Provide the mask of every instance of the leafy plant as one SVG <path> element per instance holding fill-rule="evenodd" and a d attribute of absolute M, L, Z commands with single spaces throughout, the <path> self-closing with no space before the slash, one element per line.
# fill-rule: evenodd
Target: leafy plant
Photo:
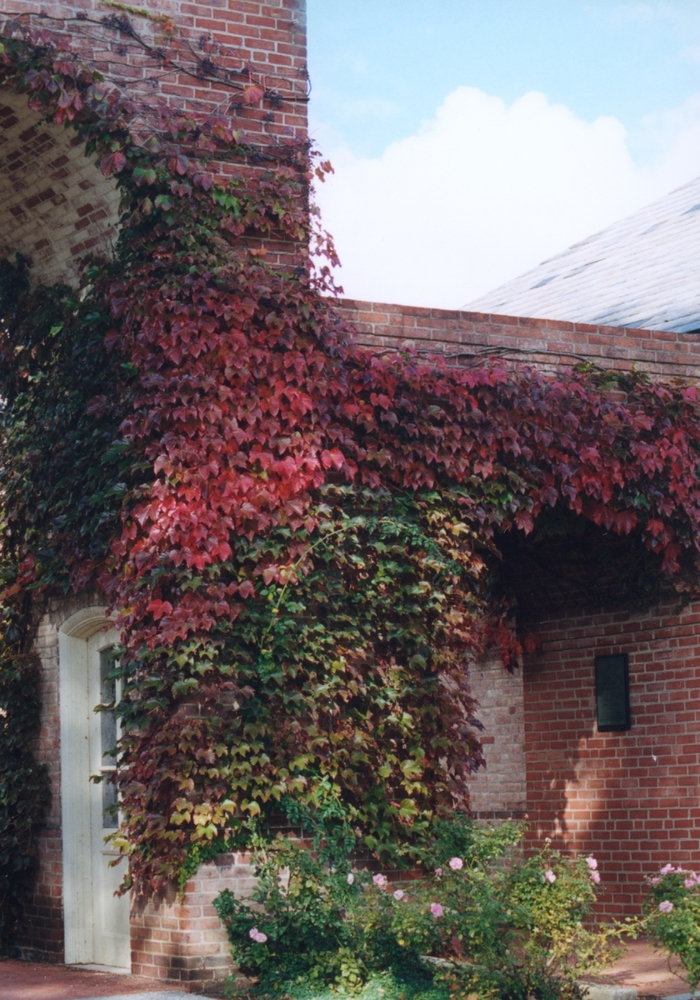
<path fill-rule="evenodd" d="M 644 930 L 654 943 L 679 959 L 686 970 L 689 988 L 693 993 L 700 983 L 700 891 L 700 877 L 693 871 L 667 864 L 658 874 L 648 879 L 647 893 L 644 904 L 645 919 Z"/>
<path fill-rule="evenodd" d="M 483 827 L 462 816 L 442 823 L 424 845 L 424 859 L 431 864 L 446 842 L 461 848 L 461 854 L 441 856 L 442 864 L 420 879 L 390 883 L 384 874 L 354 869 L 347 857 L 335 865 L 323 864 L 310 850 L 283 840 L 259 857 L 259 880 L 250 899 L 239 900 L 226 890 L 215 902 L 232 944 L 234 958 L 241 972 L 257 978 L 256 995 L 282 995 L 296 984 L 361 991 L 380 975 L 395 989 L 403 980 L 428 992 L 439 990 L 510 1000 L 579 997 L 576 980 L 584 973 L 610 961 L 620 929 L 609 925 L 586 930 L 584 924 L 595 898 L 599 877 L 595 859 L 569 859 L 546 846 L 526 861 L 517 847 L 523 832 L 518 824 L 505 823 L 496 828 Z"/>

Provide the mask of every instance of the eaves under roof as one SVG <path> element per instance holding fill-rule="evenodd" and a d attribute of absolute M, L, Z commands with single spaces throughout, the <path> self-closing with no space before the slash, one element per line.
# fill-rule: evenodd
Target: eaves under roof
<path fill-rule="evenodd" d="M 545 261 L 533 269 L 469 303 L 463 308 L 475 311 L 581 322 L 601 325 L 700 333 L 700 177 L 648 206 Z"/>

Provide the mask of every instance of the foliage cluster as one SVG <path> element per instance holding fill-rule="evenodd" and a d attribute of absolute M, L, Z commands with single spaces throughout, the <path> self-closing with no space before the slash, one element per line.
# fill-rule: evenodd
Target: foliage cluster
<path fill-rule="evenodd" d="M 88 565 L 104 559 L 115 531 L 119 530 L 121 499 L 132 476 L 133 459 L 128 444 L 114 434 L 114 422 L 87 415 L 85 404 L 97 385 L 116 393 L 115 413 L 122 412 L 129 379 L 104 351 L 105 314 L 64 286 L 29 293 L 25 260 L 0 264 L 0 445 L 0 586 L 3 597 L 0 614 L 0 952 L 8 951 L 36 866 L 37 834 L 49 805 L 49 785 L 45 767 L 36 762 L 29 747 L 38 733 L 40 714 L 40 668 L 31 650 L 37 606 L 34 595 L 39 587 L 64 593 L 89 577 Z"/>
<path fill-rule="evenodd" d="M 115 842 L 130 855 L 130 880 L 140 892 L 150 892 L 181 871 L 205 844 L 263 835 L 281 813 L 343 839 L 356 837 L 377 856 L 399 860 L 447 810 L 467 803 L 467 775 L 482 762 L 465 665 L 487 641 L 496 641 L 508 667 L 522 651 L 499 580 L 495 532 L 530 531 L 544 509 L 564 509 L 650 550 L 680 590 L 693 584 L 700 522 L 698 395 L 694 388 L 652 384 L 640 374 L 608 375 L 585 369 L 554 376 L 494 360 L 459 369 L 409 352 L 378 356 L 359 347 L 328 296 L 333 249 L 307 206 L 314 163 L 305 144 L 291 141 L 263 151 L 246 144 L 227 118 L 178 115 L 163 108 L 149 120 L 54 45 L 48 35 L 6 38 L 0 57 L 2 83 L 29 94 L 31 105 L 57 124 L 70 122 L 122 193 L 123 220 L 114 261 L 91 263 L 82 289 L 27 289 L 21 262 L 5 265 L 11 296 L 2 306 L 0 357 L 3 614 L 28 638 L 31 604 L 55 589 L 98 588 L 121 613 L 124 734 L 118 771 L 123 825 Z"/>
<path fill-rule="evenodd" d="M 688 987 L 694 993 L 700 983 L 700 891 L 700 877 L 693 871 L 668 863 L 657 875 L 650 877 L 644 906 L 645 912 L 645 931 L 654 943 L 679 958 L 687 973 Z"/>
<path fill-rule="evenodd" d="M 436 989 L 502 1000 L 577 997 L 576 979 L 610 960 L 619 929 L 606 924 L 588 931 L 582 923 L 592 907 L 600 880 L 594 858 L 565 858 L 546 845 L 526 861 L 517 846 L 523 831 L 519 825 L 508 823 L 488 829 L 461 818 L 440 824 L 424 845 L 424 868 L 433 870 L 424 879 L 389 883 L 383 874 L 354 870 L 348 856 L 324 862 L 300 845 L 281 840 L 259 857 L 259 879 L 251 899 L 239 900 L 226 890 L 215 903 L 226 926 L 236 963 L 244 973 L 257 978 L 256 995 L 283 995 L 301 984 L 351 991 L 361 991 L 372 978 L 383 974 L 395 986 L 429 992 Z"/>
<path fill-rule="evenodd" d="M 35 762 L 26 743 L 37 733 L 39 721 L 39 665 L 36 657 L 2 653 L 0 660 L 0 954 L 5 953 L 11 942 L 22 904 L 26 898 L 37 859 L 35 836 L 37 824 L 43 817 L 49 793 L 47 770 Z"/>

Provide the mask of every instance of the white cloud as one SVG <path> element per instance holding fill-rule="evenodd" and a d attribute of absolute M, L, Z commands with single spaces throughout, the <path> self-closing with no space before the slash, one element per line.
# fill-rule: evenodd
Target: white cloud
<path fill-rule="evenodd" d="M 696 94 L 679 107 L 648 115 L 642 121 L 643 129 L 632 137 L 634 148 L 644 155 L 649 174 L 659 183 L 680 183 L 684 180 L 696 177 L 700 171 L 700 94 Z"/>
<path fill-rule="evenodd" d="M 379 159 L 356 158 L 346 149 L 323 149 L 333 160 L 337 173 L 317 191 L 325 225 L 334 235 L 343 265 L 339 279 L 349 297 L 456 308 L 696 176 L 700 169 L 700 96 L 675 111 L 649 118 L 634 145 L 646 152 L 643 166 L 633 160 L 624 126 L 612 116 L 586 123 L 564 106 L 550 104 L 544 95 L 532 91 L 509 105 L 474 88 L 461 87 L 449 94 L 431 121 L 425 122 L 417 134 L 391 144 Z"/>

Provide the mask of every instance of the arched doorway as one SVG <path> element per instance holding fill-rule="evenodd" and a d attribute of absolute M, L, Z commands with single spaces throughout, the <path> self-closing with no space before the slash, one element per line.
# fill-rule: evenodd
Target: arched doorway
<path fill-rule="evenodd" d="M 90 777 L 109 770 L 114 765 L 109 753 L 116 737 L 115 717 L 109 712 L 95 712 L 95 706 L 112 697 L 109 652 L 118 640 L 117 632 L 109 624 L 104 607 L 94 606 L 79 611 L 68 618 L 59 629 L 59 659 L 62 823 L 63 837 L 63 881 L 66 963 L 96 965 L 126 971 L 130 971 L 129 897 L 114 895 L 124 874 L 124 862 L 110 867 L 117 854 L 104 841 L 114 828 L 116 819 L 113 809 L 113 785 L 91 782 Z"/>

